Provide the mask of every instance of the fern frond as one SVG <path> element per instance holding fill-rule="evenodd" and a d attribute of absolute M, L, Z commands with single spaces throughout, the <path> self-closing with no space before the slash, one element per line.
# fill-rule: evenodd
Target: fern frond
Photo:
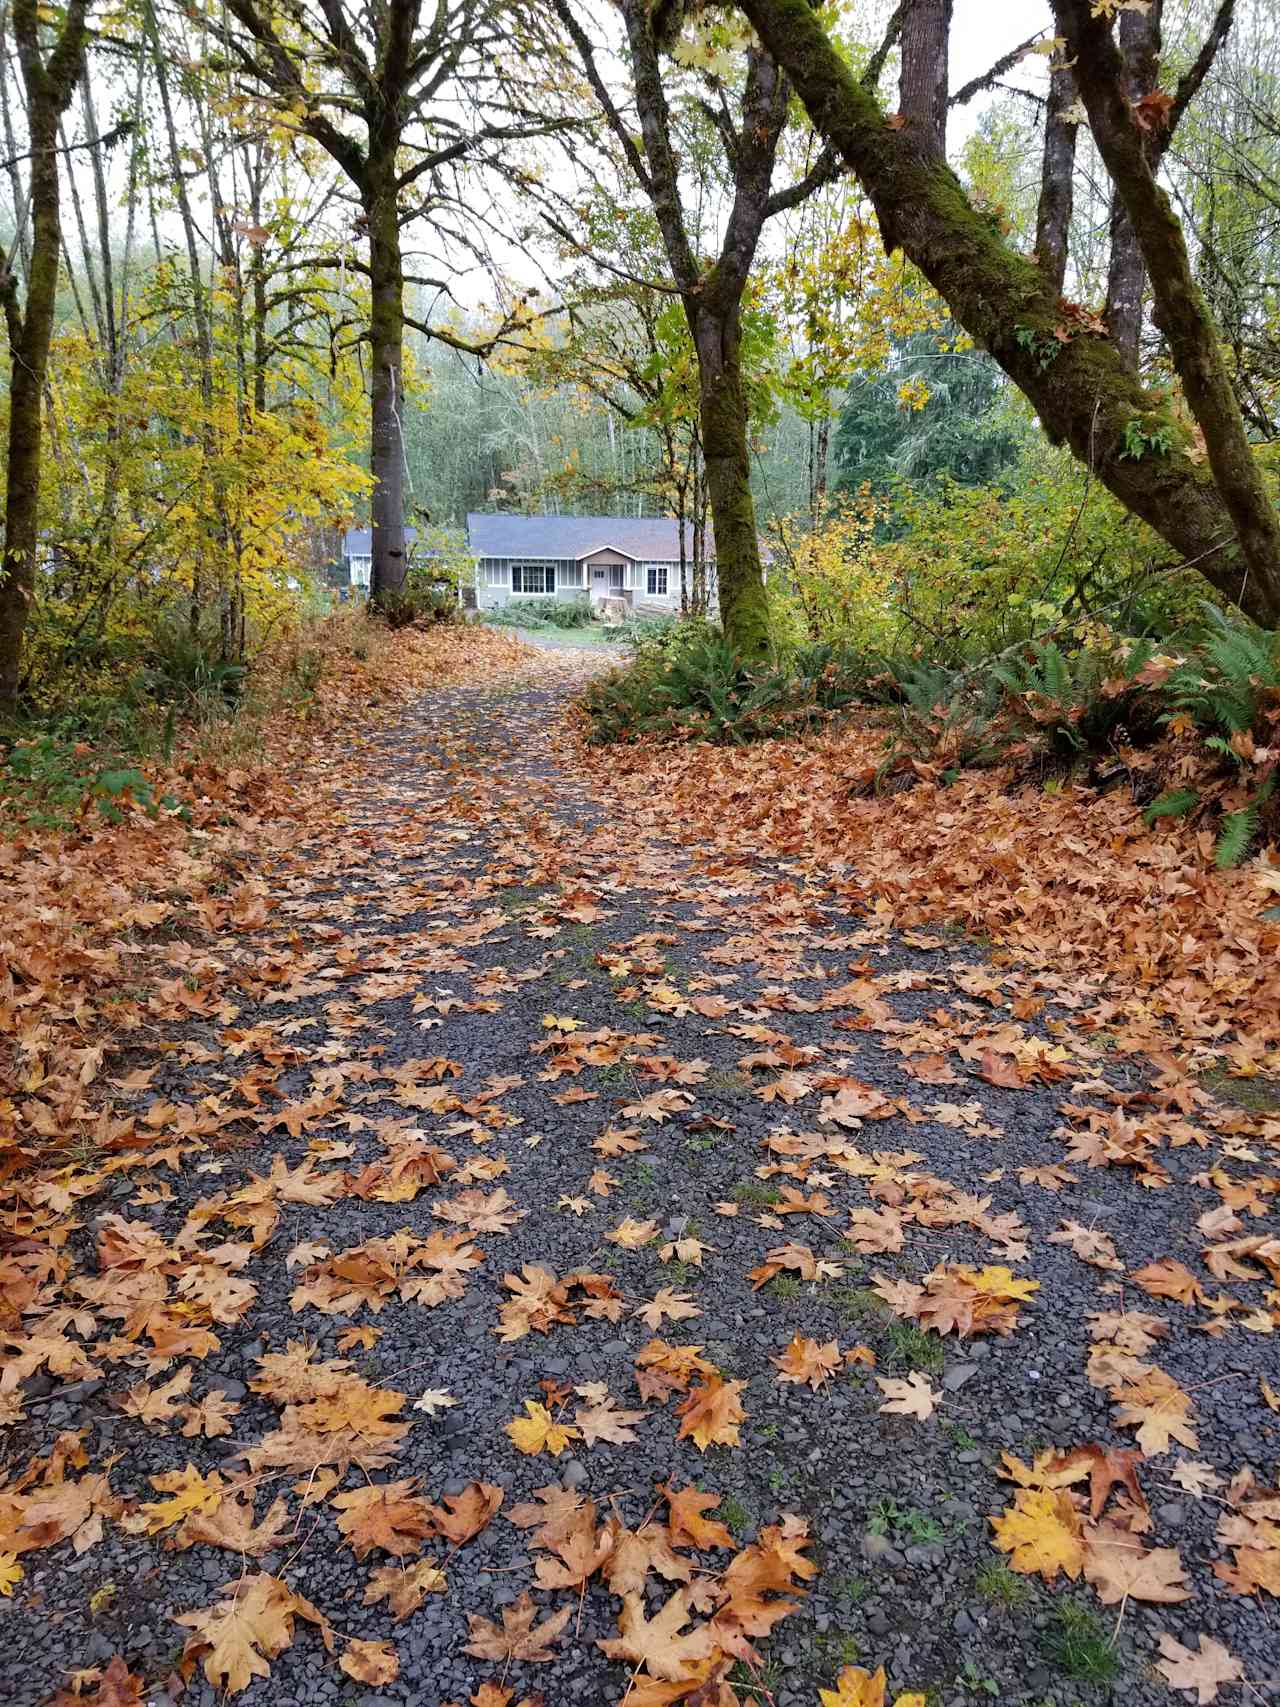
<path fill-rule="evenodd" d="M 1167 791 L 1149 804 L 1143 811 L 1143 820 L 1149 829 L 1160 818 L 1181 816 L 1192 810 L 1200 801 L 1199 791 L 1190 787 Z"/>
<path fill-rule="evenodd" d="M 1219 869 L 1227 869 L 1238 865 L 1246 855 L 1257 829 L 1259 816 L 1257 804 L 1251 804 L 1224 817 L 1215 849 L 1215 863 Z"/>

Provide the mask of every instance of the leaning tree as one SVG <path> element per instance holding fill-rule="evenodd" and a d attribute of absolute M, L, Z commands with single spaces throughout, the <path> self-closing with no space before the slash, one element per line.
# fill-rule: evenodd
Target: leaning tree
<path fill-rule="evenodd" d="M 904 0 L 894 16 L 901 19 L 902 67 L 899 111 L 885 113 L 872 80 L 855 76 L 808 0 L 738 0 L 769 52 L 790 76 L 814 124 L 860 180 L 875 209 L 885 244 L 902 250 L 947 301 L 956 319 L 1029 398 L 1052 440 L 1066 443 L 1115 496 L 1226 596 L 1267 627 L 1280 624 L 1280 520 L 1245 428 L 1216 327 L 1197 283 L 1183 228 L 1160 178 L 1161 159 L 1176 123 L 1198 92 L 1232 23 L 1235 0 L 1221 0 L 1198 50 L 1170 90 L 1160 87 L 1159 0 L 1145 6 L 1113 0 L 1052 0 L 1058 39 L 1057 74 L 1051 87 L 1036 249 L 1029 255 L 1013 248 L 987 210 L 975 205 L 946 161 L 944 125 L 951 0 Z M 1072 124 L 1087 121 L 1113 189 L 1108 312 L 1095 315 L 1063 300 L 1073 148 Z M 1135 361 L 1145 285 L 1166 358 L 1179 382 L 1195 427 L 1187 428 L 1172 414 L 1165 396 L 1143 383 Z"/>

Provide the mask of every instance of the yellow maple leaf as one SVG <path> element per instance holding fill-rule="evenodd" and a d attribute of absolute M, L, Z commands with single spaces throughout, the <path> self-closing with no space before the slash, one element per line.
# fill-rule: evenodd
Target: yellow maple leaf
<path fill-rule="evenodd" d="M 124 1525 L 132 1530 L 136 1520 L 142 1533 L 153 1534 L 182 1522 L 193 1513 L 207 1513 L 221 1503 L 226 1493 L 222 1479 L 215 1470 L 206 1477 L 189 1462 L 184 1469 L 160 1473 L 150 1478 L 151 1484 L 158 1492 L 170 1495 L 167 1499 L 141 1504 L 135 1519 Z"/>
<path fill-rule="evenodd" d="M 1080 1520 L 1068 1494 L 1061 1490 L 1019 1488 L 1012 1504 L 1000 1517 L 991 1519 L 997 1547 L 1010 1555 L 1010 1568 L 1025 1574 L 1040 1574 L 1046 1582 L 1052 1580 L 1061 1569 L 1073 1580 L 1079 1576 L 1084 1560 Z"/>
<path fill-rule="evenodd" d="M 537 1401 L 525 1400 L 526 1416 L 516 1418 L 507 1424 L 505 1431 L 519 1450 L 527 1454 L 534 1454 L 545 1450 L 553 1456 L 559 1456 L 571 1440 L 580 1438 L 580 1431 L 573 1426 L 557 1423 L 543 1404 Z"/>
<path fill-rule="evenodd" d="M 10 1597 L 16 1585 L 26 1574 L 14 1554 L 4 1553 L 0 1555 L 0 1596 Z"/>
<path fill-rule="evenodd" d="M 859 1667 L 845 1666 L 837 1677 L 837 1688 L 833 1690 L 819 1689 L 819 1697 L 822 1707 L 883 1707 L 885 1683 L 885 1673 L 882 1665 L 874 1675 Z"/>

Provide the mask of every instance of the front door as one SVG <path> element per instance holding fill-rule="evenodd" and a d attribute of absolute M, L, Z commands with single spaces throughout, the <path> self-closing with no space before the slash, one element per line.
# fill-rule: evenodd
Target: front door
<path fill-rule="evenodd" d="M 602 565 L 592 566 L 591 575 L 591 593 L 593 602 L 600 602 L 609 595 L 608 566 Z"/>

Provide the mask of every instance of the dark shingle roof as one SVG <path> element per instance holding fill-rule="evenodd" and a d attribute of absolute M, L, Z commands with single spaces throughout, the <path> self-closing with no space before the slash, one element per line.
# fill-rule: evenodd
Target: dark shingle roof
<path fill-rule="evenodd" d="M 679 561 L 679 524 L 674 519 L 601 516 L 530 516 L 474 512 L 467 515 L 467 530 L 470 549 L 480 557 L 510 558 L 522 556 L 574 559 L 609 546 L 638 560 Z M 692 528 L 686 525 L 687 556 L 692 556 Z"/>
<path fill-rule="evenodd" d="M 345 555 L 371 555 L 372 530 L 368 528 L 350 528 L 344 536 L 343 551 Z M 405 541 L 411 544 L 416 541 L 417 535 L 416 529 L 411 525 L 405 525 Z"/>

